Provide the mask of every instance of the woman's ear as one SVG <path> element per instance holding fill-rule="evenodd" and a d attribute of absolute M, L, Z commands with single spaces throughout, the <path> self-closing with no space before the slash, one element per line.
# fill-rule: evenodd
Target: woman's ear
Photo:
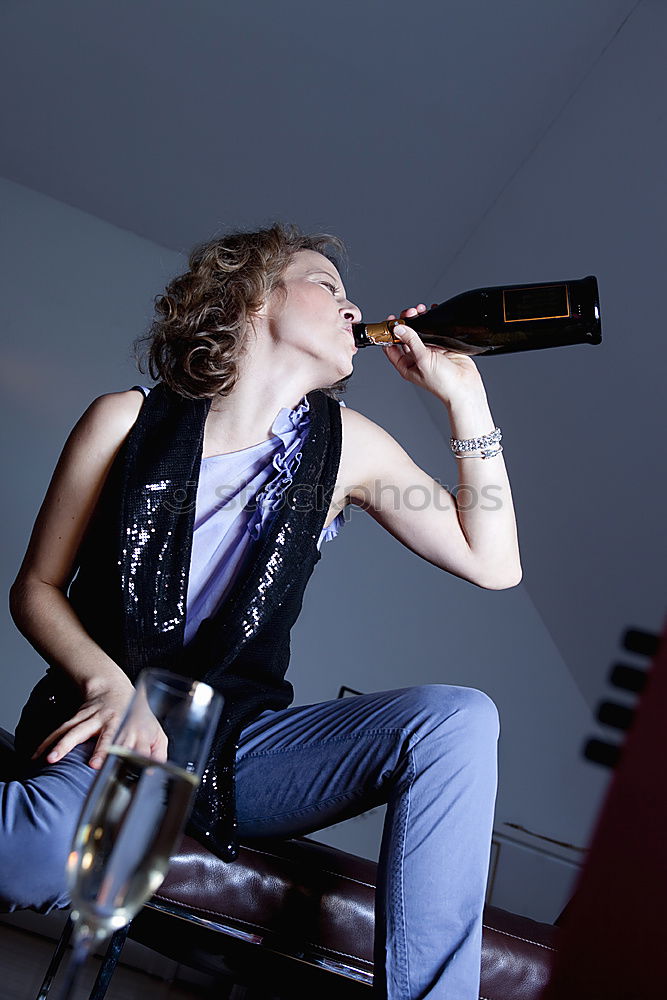
<path fill-rule="evenodd" d="M 255 310 L 254 308 L 248 317 L 252 318 L 266 319 L 269 313 L 269 309 L 273 299 L 274 292 L 269 292 Z"/>
<path fill-rule="evenodd" d="M 260 330 L 264 329 L 269 319 L 270 310 L 269 306 L 270 296 L 261 302 L 257 308 L 248 311 L 247 316 L 247 323 L 256 337 Z"/>
<path fill-rule="evenodd" d="M 268 294 L 266 294 L 261 304 L 248 315 L 249 320 L 257 319 L 261 320 L 265 320 L 269 318 L 272 310 L 279 310 L 284 304 L 287 298 L 287 289 L 283 282 L 279 279 Z"/>
<path fill-rule="evenodd" d="M 265 325 L 269 317 L 269 311 L 268 304 L 265 300 L 257 309 L 254 309 L 247 314 L 247 322 L 256 335 L 259 329 L 262 329 Z"/>

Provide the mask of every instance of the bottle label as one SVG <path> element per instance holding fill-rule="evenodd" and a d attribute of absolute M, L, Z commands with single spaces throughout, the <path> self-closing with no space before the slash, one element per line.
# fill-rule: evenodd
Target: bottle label
<path fill-rule="evenodd" d="M 506 323 L 548 319 L 566 318 L 571 315 L 570 304 L 567 284 L 553 284 L 544 286 L 503 289 L 503 318 Z"/>

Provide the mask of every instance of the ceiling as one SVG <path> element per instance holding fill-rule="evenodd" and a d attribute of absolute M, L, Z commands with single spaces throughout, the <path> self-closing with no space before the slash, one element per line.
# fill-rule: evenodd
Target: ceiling
<path fill-rule="evenodd" d="M 267 0 L 4 0 L 0 6 L 2 175 L 178 252 L 231 226 L 263 224 L 274 219 L 297 221 L 306 230 L 332 230 L 347 240 L 353 265 L 347 288 L 354 296 L 363 282 L 366 302 L 392 292 L 393 308 L 419 284 L 425 300 L 505 187 L 569 103 L 639 0 L 417 0 L 409 4 L 395 0 L 285 0 L 281 5 Z"/>

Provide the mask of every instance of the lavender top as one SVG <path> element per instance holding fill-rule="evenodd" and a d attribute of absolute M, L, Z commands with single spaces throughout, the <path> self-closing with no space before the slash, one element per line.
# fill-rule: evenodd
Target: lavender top
<path fill-rule="evenodd" d="M 295 409 L 282 407 L 272 425 L 270 439 L 241 450 L 202 459 L 197 494 L 186 607 L 185 644 L 191 640 L 202 620 L 212 615 L 223 601 L 254 542 L 259 538 L 272 513 L 280 506 L 283 493 L 290 483 L 301 459 L 301 450 L 310 422 L 308 401 L 305 396 Z M 320 535 L 317 546 L 336 537 L 345 520 L 342 512 Z M 146 395 L 151 390 L 141 387 Z"/>

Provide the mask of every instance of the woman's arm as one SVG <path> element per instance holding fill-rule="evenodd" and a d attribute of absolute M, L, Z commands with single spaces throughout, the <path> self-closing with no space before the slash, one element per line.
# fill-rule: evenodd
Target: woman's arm
<path fill-rule="evenodd" d="M 47 758 L 52 762 L 61 758 L 75 746 L 95 735 L 101 734 L 90 765 L 97 766 L 101 763 L 101 754 L 113 735 L 133 690 L 131 682 L 119 666 L 95 643 L 84 629 L 66 596 L 75 558 L 114 458 L 137 417 L 142 404 L 142 397 L 138 390 L 103 395 L 92 403 L 73 429 L 63 449 L 35 523 L 24 559 L 10 593 L 10 609 L 14 622 L 25 637 L 48 663 L 61 669 L 81 688 L 83 703 L 79 712 L 45 740 L 34 755 L 39 756 L 51 743 L 55 743 Z"/>
<path fill-rule="evenodd" d="M 376 520 L 406 546 L 431 563 L 485 589 L 504 589 L 518 585 L 522 576 L 515 517 L 510 486 L 502 454 L 486 459 L 470 457 L 457 461 L 458 481 L 456 497 L 420 468 L 386 430 L 347 407 L 342 410 L 345 436 L 351 457 L 346 470 L 353 485 L 347 491 L 350 501 L 366 509 Z M 384 350 L 391 362 L 404 378 L 434 393 L 443 402 L 443 419 L 448 413 L 451 435 L 457 438 L 478 437 L 493 431 L 495 425 L 488 406 L 484 387 L 472 358 L 439 348 L 426 347 L 413 330 L 402 326 L 394 330 L 408 350 L 396 346 Z M 402 318 L 425 310 L 426 306 L 403 311 Z"/>

